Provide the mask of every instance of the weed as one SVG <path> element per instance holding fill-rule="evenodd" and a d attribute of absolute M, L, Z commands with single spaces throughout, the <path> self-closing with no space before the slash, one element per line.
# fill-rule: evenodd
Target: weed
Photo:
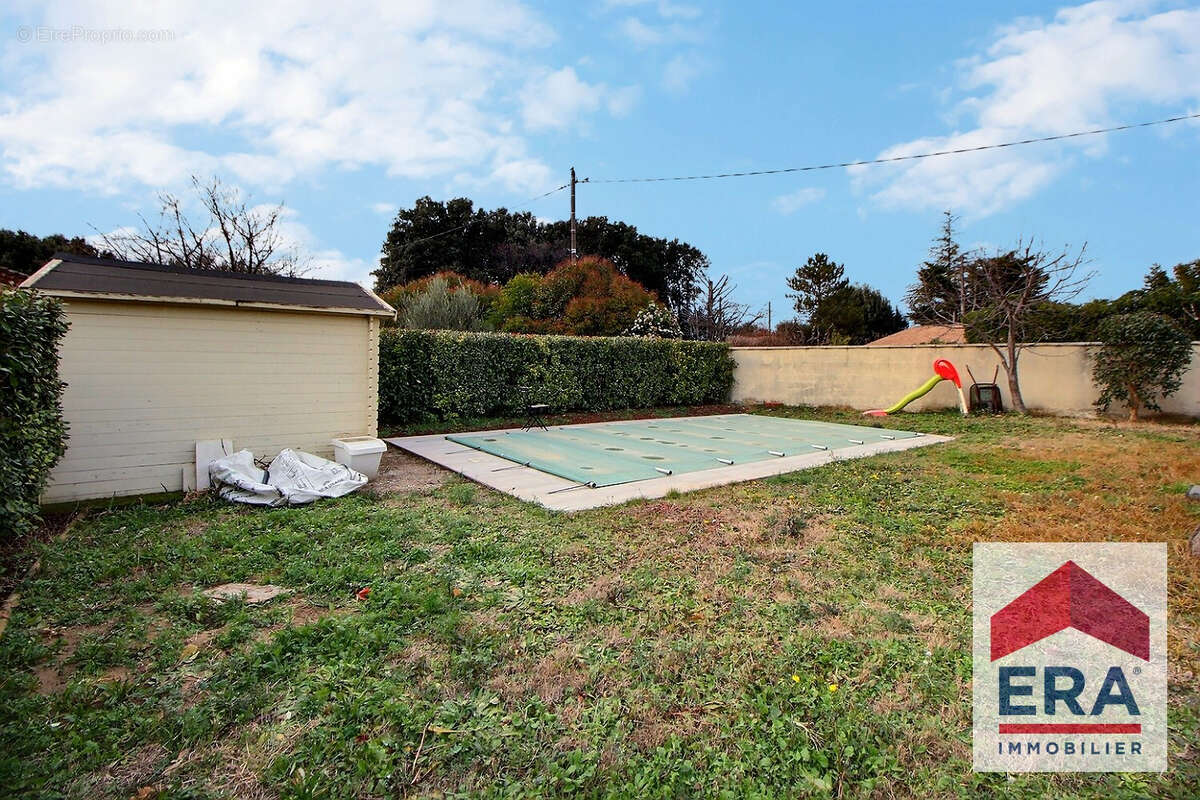
<path fill-rule="evenodd" d="M 448 486 L 447 493 L 452 502 L 460 506 L 468 506 L 474 504 L 476 497 L 476 486 L 472 483 L 463 482 Z"/>

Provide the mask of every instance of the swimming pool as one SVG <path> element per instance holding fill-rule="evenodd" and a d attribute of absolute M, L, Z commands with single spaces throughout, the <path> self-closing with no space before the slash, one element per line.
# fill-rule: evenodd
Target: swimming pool
<path fill-rule="evenodd" d="M 557 426 L 544 430 L 486 432 L 447 435 L 446 440 L 587 486 L 600 487 L 825 451 L 836 451 L 924 436 L 919 433 L 864 426 L 746 414 L 731 414 L 714 416 L 650 419 L 594 424 Z"/>

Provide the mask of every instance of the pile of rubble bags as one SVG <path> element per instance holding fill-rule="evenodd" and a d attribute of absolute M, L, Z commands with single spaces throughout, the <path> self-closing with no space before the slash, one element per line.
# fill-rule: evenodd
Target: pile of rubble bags
<path fill-rule="evenodd" d="M 229 456 L 212 461 L 209 465 L 210 480 L 222 498 L 233 502 L 276 507 L 307 504 L 319 499 L 339 497 L 358 490 L 368 482 L 367 476 L 344 465 L 303 452 L 285 448 L 263 469 L 256 464 L 251 450 L 241 450 Z"/>

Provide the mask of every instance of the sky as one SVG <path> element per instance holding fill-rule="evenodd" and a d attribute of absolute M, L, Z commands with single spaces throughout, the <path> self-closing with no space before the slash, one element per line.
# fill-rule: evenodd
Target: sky
<path fill-rule="evenodd" d="M 312 276 L 369 282 L 394 212 L 421 197 L 471 197 L 479 206 L 529 210 L 545 220 L 567 218 L 567 192 L 525 202 L 566 182 L 572 165 L 579 175 L 578 213 L 625 221 L 645 233 L 688 241 L 710 257 L 714 276 L 729 274 L 739 299 L 757 309 L 770 302 L 774 321 L 792 316 L 784 279 L 815 251 L 830 254 L 853 281 L 873 284 L 898 303 L 938 230 L 944 209 L 961 216 L 960 242 L 993 250 L 1032 237 L 1053 248 L 1087 246 L 1093 278 L 1084 296 L 1110 297 L 1139 286 L 1148 266 L 1200 259 L 1200 121 L 891 165 L 690 182 L 599 183 L 606 179 L 784 168 L 950 149 L 1200 113 L 1200 5 L 1173 2 L 1003 3 L 707 3 L 666 0 L 601 0 L 568 4 L 506 0 L 371 2 L 9 1 L 0 12 L 0 227 L 80 236 L 115 231 L 156 210 L 156 193 L 185 191 L 191 175 L 218 176 L 255 204 L 285 203 L 284 234 L 311 257 Z"/>

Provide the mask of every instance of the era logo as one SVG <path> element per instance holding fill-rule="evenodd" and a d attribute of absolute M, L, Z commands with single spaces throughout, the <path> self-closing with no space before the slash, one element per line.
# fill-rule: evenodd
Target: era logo
<path fill-rule="evenodd" d="M 980 544 L 974 548 L 974 763 L 979 771 L 1156 771 L 1166 769 L 1166 553 L 1162 544 Z"/>
<path fill-rule="evenodd" d="M 1122 669 L 1117 666 L 1110 667 L 1089 711 L 1085 711 L 1080 702 L 1086 683 L 1085 674 L 1074 666 L 1049 666 L 1044 669 L 1043 711 L 1046 716 L 1056 716 L 1061 704 L 1069 714 L 1080 716 L 1100 716 L 1109 705 L 1123 706 L 1128 715 L 1137 716 L 1140 712 Z M 1004 716 L 1037 715 L 1039 706 L 1018 704 L 1014 698 L 1034 695 L 1034 684 L 1016 683 L 1019 679 L 1036 677 L 1038 668 L 1034 666 L 1001 666 L 999 670 L 999 715 Z M 1060 682 L 1060 678 L 1070 682 L 1065 685 Z"/>

